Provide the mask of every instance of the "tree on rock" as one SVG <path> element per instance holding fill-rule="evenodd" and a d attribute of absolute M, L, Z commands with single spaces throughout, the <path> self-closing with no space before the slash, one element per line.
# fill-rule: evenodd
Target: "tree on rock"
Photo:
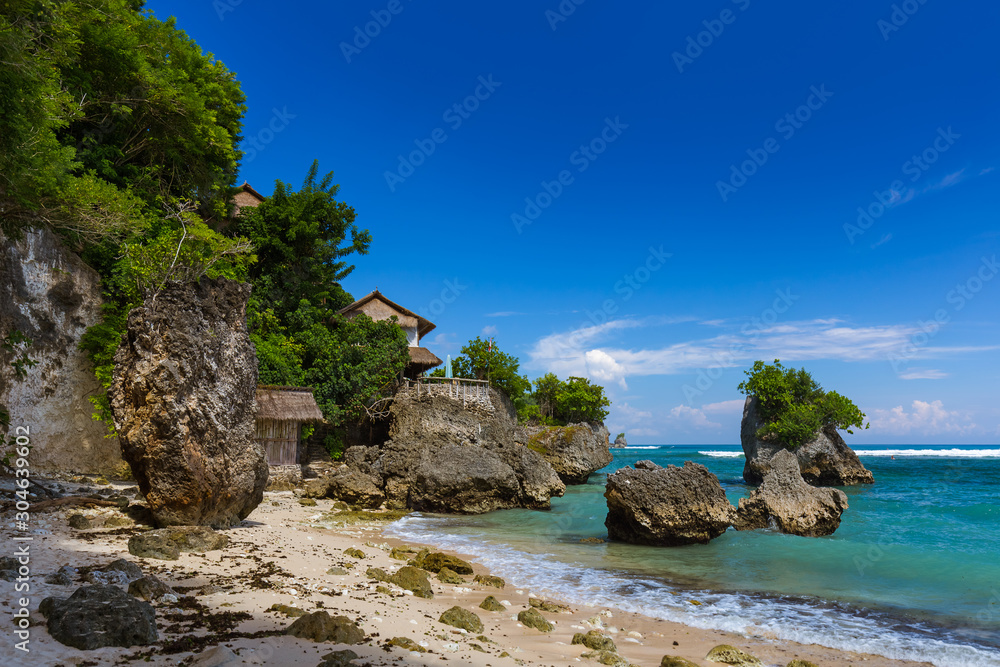
<path fill-rule="evenodd" d="M 762 426 L 758 429 L 756 435 L 761 441 L 779 444 L 790 450 L 795 450 L 823 429 L 844 429 L 853 434 L 852 427 L 868 429 L 868 424 L 864 423 L 865 415 L 851 400 L 833 391 L 825 391 L 813 377 L 803 368 L 798 370 L 786 368 L 776 359 L 773 365 L 757 360 L 751 369 L 745 372 L 747 378 L 737 387 L 741 392 L 757 399 Z"/>

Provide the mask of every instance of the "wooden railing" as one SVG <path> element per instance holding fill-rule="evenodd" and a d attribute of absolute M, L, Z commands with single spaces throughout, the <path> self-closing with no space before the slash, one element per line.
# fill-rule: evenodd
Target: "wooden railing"
<path fill-rule="evenodd" d="M 422 377 L 415 380 L 407 380 L 406 387 L 407 391 L 414 391 L 417 397 L 424 395 L 443 396 L 462 401 L 463 407 L 470 403 L 475 403 L 488 408 L 492 407 L 488 381 L 484 380 L 462 378 Z"/>

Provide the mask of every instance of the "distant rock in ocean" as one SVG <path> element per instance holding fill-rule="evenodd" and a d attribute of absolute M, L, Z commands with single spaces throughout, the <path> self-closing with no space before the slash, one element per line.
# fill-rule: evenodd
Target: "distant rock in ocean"
<path fill-rule="evenodd" d="M 770 459 L 770 468 L 761 486 L 754 490 L 749 497 L 740 500 L 735 523 L 736 530 L 749 530 L 765 528 L 774 523 L 782 533 L 811 537 L 830 535 L 839 527 L 843 511 L 848 507 L 847 496 L 840 489 L 826 488 L 815 488 L 804 481 L 800 473 L 797 459 L 793 453 L 787 450 L 781 450 Z"/>
<path fill-rule="evenodd" d="M 346 464 L 381 490 L 388 505 L 432 512 L 474 514 L 515 507 L 548 509 L 551 496 L 562 496 L 566 488 L 551 464 L 536 451 L 515 442 L 516 414 L 504 396 L 491 388 L 488 402 L 469 402 L 439 394 L 416 395 L 413 391 L 397 393 L 390 411 L 389 440 L 380 445 L 350 447 L 344 455 Z M 336 492 L 337 485 L 330 485 L 331 492 Z"/>
<path fill-rule="evenodd" d="M 616 448 L 624 448 L 628 446 L 628 444 L 624 433 L 620 433 L 616 438 L 611 447 Z"/>
<path fill-rule="evenodd" d="M 842 486 L 874 483 L 873 475 L 863 465 L 855 454 L 835 429 L 829 428 L 820 432 L 813 438 L 793 451 L 798 462 L 803 480 L 814 486 Z M 771 460 L 778 452 L 787 450 L 781 444 L 761 441 L 756 436 L 757 430 L 763 425 L 758 413 L 758 400 L 754 397 L 748 397 L 745 402 L 741 428 L 741 443 L 745 455 L 744 478 L 749 485 L 761 485 L 771 467 Z"/>
<path fill-rule="evenodd" d="M 542 426 L 518 426 L 515 436 L 515 441 L 523 444 L 542 455 L 552 466 L 565 484 L 585 484 L 592 473 L 610 464 L 614 458 L 609 449 L 609 432 L 602 422 L 591 423 L 581 422 L 562 427 Z"/>
<path fill-rule="evenodd" d="M 255 351 L 249 337 L 245 313 L 251 285 L 224 279 L 203 278 L 196 284 L 168 283 L 154 299 L 150 298 L 129 313 L 127 331 L 115 358 L 115 373 L 109 393 L 122 451 L 158 525 L 206 525 L 225 528 L 240 522 L 261 502 L 269 471 L 263 448 L 253 439 L 258 371 Z"/>
<path fill-rule="evenodd" d="M 608 513 L 605 523 L 610 538 L 636 544 L 675 546 L 697 543 L 706 543 L 725 532 L 734 520 L 735 510 L 729 502 L 717 477 L 701 464 L 686 462 L 683 468 L 675 466 L 661 467 L 649 461 L 638 461 L 634 467 L 623 468 L 608 476 L 606 494 Z"/>

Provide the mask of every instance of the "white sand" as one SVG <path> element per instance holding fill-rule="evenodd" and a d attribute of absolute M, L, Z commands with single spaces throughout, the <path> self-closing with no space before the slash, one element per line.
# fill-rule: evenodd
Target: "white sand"
<path fill-rule="evenodd" d="M 239 657 L 233 664 L 318 665 L 330 651 L 349 648 L 360 656 L 357 665 L 467 665 L 481 667 L 525 665 L 597 665 L 594 661 L 579 659 L 586 647 L 570 644 L 574 633 L 595 628 L 588 620 L 597 617 L 618 646 L 618 652 L 634 665 L 656 667 L 664 654 L 680 655 L 699 665 L 713 665 L 703 659 L 711 647 L 724 642 L 754 654 L 769 665 L 783 666 L 796 657 L 827 667 L 856 666 L 884 667 L 919 664 L 786 642 L 697 629 L 609 609 L 573 606 L 570 613 L 543 613 L 556 627 L 551 634 L 520 626 L 515 615 L 528 607 L 530 591 L 517 589 L 514 581 L 501 590 L 471 583 L 463 586 L 443 585 L 431 574 L 435 597 L 429 601 L 395 590 L 390 594 L 376 592 L 377 583 L 364 575 L 369 566 L 394 571 L 406 563 L 389 557 L 388 548 L 400 543 L 382 538 L 380 525 L 364 524 L 328 529 L 311 525 L 319 516 L 331 510 L 333 502 L 321 499 L 316 507 L 302 507 L 291 493 L 267 493 L 264 501 L 241 526 L 224 531 L 231 539 L 227 548 L 202 554 L 182 554 L 178 561 L 139 560 L 127 552 L 128 529 L 98 528 L 84 532 L 68 528 L 67 517 L 75 513 L 96 517 L 122 516 L 112 508 L 88 509 L 72 508 L 32 513 L 30 608 L 37 614 L 38 603 L 46 596 L 68 597 L 81 583 L 61 587 L 44 583 L 44 578 L 62 566 L 104 565 L 122 556 L 202 602 L 213 612 L 246 612 L 253 616 L 235 629 L 242 633 L 283 630 L 294 620 L 267 610 L 273 603 L 287 604 L 310 612 L 321 609 L 356 620 L 368 636 L 368 643 L 352 646 L 316 643 L 287 636 L 236 639 L 221 642 Z M 29 654 L 15 649 L 15 635 L 6 632 L 0 654 L 0 665 L 110 665 L 135 663 L 152 650 L 149 665 L 176 665 L 193 657 L 191 652 L 164 654 L 160 645 L 80 651 L 60 644 L 48 635 L 43 621 L 30 629 Z M 473 611 L 483 620 L 485 641 L 439 622 L 440 613 L 456 604 Z M 2 514 L 3 555 L 14 554 L 13 536 L 27 534 L 15 529 L 12 509 Z M 250 573 L 271 562 L 283 571 L 266 577 L 276 588 L 252 588 Z M 400 636 L 411 637 L 429 650 L 423 654 L 382 646 L 388 639 Z M 167 633 L 171 604 L 157 605 L 157 622 L 161 642 L 186 635 Z M 16 606 L 15 582 L 0 581 L 0 604 L 11 614 Z M 505 613 L 490 613 L 477 607 L 488 594 L 510 603 Z M 210 645 L 196 656 L 193 664 L 222 664 L 211 660 Z M 329 567 L 353 563 L 346 576 L 327 575 Z M 343 554 L 346 547 L 360 548 L 367 556 L 360 562 Z M 488 574 L 473 562 L 476 573 Z"/>

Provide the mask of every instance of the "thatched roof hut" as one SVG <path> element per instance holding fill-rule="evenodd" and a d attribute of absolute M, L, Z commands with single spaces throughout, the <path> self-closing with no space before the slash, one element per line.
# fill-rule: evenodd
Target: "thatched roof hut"
<path fill-rule="evenodd" d="M 442 364 L 442 360 L 425 348 L 419 346 L 419 339 L 434 329 L 436 325 L 425 318 L 388 299 L 376 289 L 372 292 L 337 312 L 350 319 L 362 313 L 374 320 L 385 320 L 394 317 L 407 336 L 409 348 L 410 362 L 406 368 L 405 374 L 411 377 Z"/>
<path fill-rule="evenodd" d="M 301 437 L 302 425 L 309 422 L 322 421 L 323 417 L 310 388 L 299 387 L 267 386 L 257 387 L 256 396 L 258 407 L 255 428 L 255 438 L 264 448 L 270 465 L 293 465 L 302 462 L 303 457 Z"/>

